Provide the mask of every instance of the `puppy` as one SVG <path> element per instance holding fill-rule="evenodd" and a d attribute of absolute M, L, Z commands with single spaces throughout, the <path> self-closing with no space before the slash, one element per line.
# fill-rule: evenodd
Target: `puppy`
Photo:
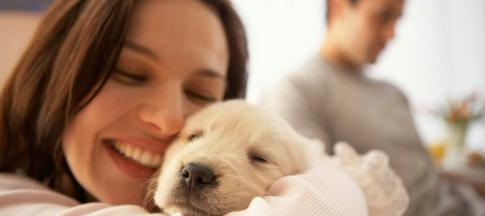
<path fill-rule="evenodd" d="M 264 196 L 271 185 L 282 177 L 300 173 L 310 167 L 324 163 L 333 165 L 347 173 L 360 187 L 366 199 L 371 216 L 387 216 L 402 215 L 406 209 L 409 201 L 408 195 L 400 179 L 388 165 L 389 158 L 382 152 L 374 150 L 362 156 L 356 153 L 350 145 L 344 143 L 335 146 L 336 156 L 325 155 L 324 146 L 321 142 L 303 137 L 297 133 L 282 119 L 240 100 L 234 100 L 212 105 L 189 118 L 179 136 L 167 150 L 160 174 L 152 184 L 153 198 L 156 205 L 168 214 L 181 213 L 185 216 L 222 215 L 229 212 L 245 209 L 254 197 Z"/>
<path fill-rule="evenodd" d="M 180 211 L 184 216 L 197 215 L 222 215 L 230 211 L 241 210 L 247 207 L 253 197 L 264 195 L 271 184 L 285 176 L 300 173 L 323 152 L 320 144 L 313 144 L 311 140 L 305 138 L 296 133 L 284 120 L 268 114 L 244 102 L 236 100 L 211 106 L 197 113 L 188 120 L 178 139 L 172 144 L 166 152 L 160 175 L 157 180 L 154 198 L 155 204 L 170 214 Z M 312 145 L 316 150 L 309 150 Z"/>

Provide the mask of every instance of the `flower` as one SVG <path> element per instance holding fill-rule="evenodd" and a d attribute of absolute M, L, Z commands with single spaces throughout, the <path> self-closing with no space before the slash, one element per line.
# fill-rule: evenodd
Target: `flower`
<path fill-rule="evenodd" d="M 436 108 L 427 110 L 441 119 L 447 125 L 447 133 L 443 145 L 430 147 L 431 155 L 437 158 L 443 158 L 437 161 L 442 163 L 441 166 L 448 167 L 454 166 L 457 164 L 463 164 L 465 161 L 464 154 L 465 156 L 466 137 L 469 125 L 472 123 L 481 119 L 485 119 L 485 101 L 476 94 L 472 94 L 465 97 L 457 99 L 451 99 Z"/>
<path fill-rule="evenodd" d="M 479 120 L 483 118 L 485 114 L 485 103 L 475 93 L 464 98 L 457 100 L 449 100 L 446 105 L 438 108 L 434 113 L 440 117 L 447 123 L 453 125 L 467 126 L 469 124 L 475 121 Z"/>

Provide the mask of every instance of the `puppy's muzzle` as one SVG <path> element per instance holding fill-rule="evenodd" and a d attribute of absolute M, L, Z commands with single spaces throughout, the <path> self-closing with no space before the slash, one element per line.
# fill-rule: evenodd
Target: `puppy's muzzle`
<path fill-rule="evenodd" d="M 180 173 L 180 177 L 189 191 L 196 190 L 200 190 L 206 188 L 206 187 L 215 185 L 216 179 L 216 178 L 212 170 L 205 166 L 200 164 L 193 163 L 189 163 L 183 167 Z"/>

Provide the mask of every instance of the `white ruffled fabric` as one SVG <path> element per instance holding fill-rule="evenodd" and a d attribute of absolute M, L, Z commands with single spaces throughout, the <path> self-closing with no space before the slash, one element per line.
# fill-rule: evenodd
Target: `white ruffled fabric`
<path fill-rule="evenodd" d="M 340 142 L 335 145 L 334 149 L 335 155 L 326 157 L 324 162 L 333 164 L 346 172 L 360 187 L 365 197 L 368 207 L 370 216 L 399 216 L 404 214 L 409 204 L 409 196 L 400 177 L 390 168 L 388 156 L 384 152 L 377 150 L 372 150 L 365 154 L 360 155 L 348 144 L 344 142 Z"/>

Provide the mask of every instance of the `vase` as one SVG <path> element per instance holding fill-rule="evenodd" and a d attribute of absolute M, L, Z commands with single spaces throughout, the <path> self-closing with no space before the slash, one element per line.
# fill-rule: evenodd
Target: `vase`
<path fill-rule="evenodd" d="M 464 166 L 465 162 L 466 132 L 467 133 L 468 124 L 464 123 L 447 123 L 447 145 L 445 155 L 443 161 L 443 165 L 445 168 L 449 167 L 453 167 Z"/>

